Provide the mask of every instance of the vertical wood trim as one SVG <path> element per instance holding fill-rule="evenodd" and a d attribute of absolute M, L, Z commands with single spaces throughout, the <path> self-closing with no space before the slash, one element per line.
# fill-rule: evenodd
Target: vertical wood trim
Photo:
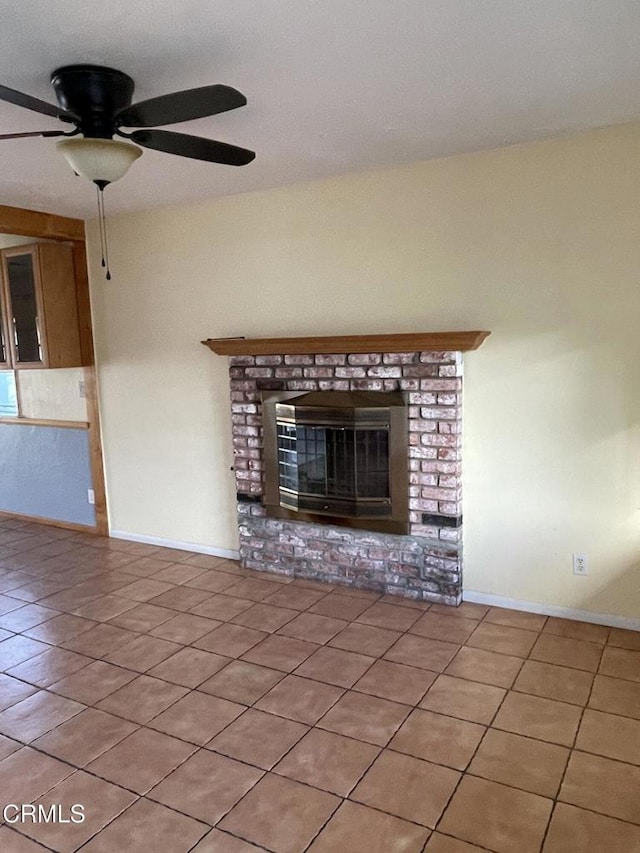
<path fill-rule="evenodd" d="M 84 377 L 87 409 L 90 462 L 95 500 L 96 531 L 99 535 L 108 536 L 109 531 L 101 435 L 97 390 L 96 373 L 95 367 L 89 366 L 84 368 Z"/>
<path fill-rule="evenodd" d="M 73 253 L 78 311 L 78 320 L 82 361 L 84 365 L 84 374 L 87 414 L 89 425 L 89 438 L 90 460 L 95 499 L 96 530 L 99 535 L 109 536 L 109 531 L 104 470 L 98 397 L 89 285 L 86 246 L 84 242 L 74 242 Z"/>

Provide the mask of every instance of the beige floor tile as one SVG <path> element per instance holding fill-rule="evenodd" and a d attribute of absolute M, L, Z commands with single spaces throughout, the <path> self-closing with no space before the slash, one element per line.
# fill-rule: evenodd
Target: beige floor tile
<path fill-rule="evenodd" d="M 23 747 L 0 761 L 0 777 L 2 781 L 3 807 L 8 803 L 20 804 L 33 802 L 75 771 L 74 767 L 28 747 Z"/>
<path fill-rule="evenodd" d="M 150 630 L 151 635 L 174 642 L 187 645 L 204 636 L 224 623 L 187 613 L 181 613 Z"/>
<path fill-rule="evenodd" d="M 458 644 L 464 644 L 479 625 L 475 620 L 466 620 L 460 617 L 448 616 L 427 611 L 410 627 L 410 632 L 432 639 L 441 640 Z"/>
<path fill-rule="evenodd" d="M 295 617 L 299 615 L 299 611 L 287 608 L 277 607 L 263 603 L 253 604 L 252 607 L 233 617 L 230 621 L 234 624 L 244 625 L 243 626 L 270 633 L 274 632 L 281 628 Z"/>
<path fill-rule="evenodd" d="M 312 729 L 279 763 L 274 769 L 275 773 L 346 798 L 379 753 L 378 747 L 318 729 Z"/>
<path fill-rule="evenodd" d="M 83 618 L 100 622 L 106 622 L 113 618 L 130 610 L 136 606 L 134 602 L 129 599 L 115 595 L 105 595 L 74 610 L 74 614 Z"/>
<path fill-rule="evenodd" d="M 484 622 L 535 631 L 541 631 L 544 627 L 547 620 L 546 616 L 538 614 L 505 608 L 491 607 L 484 618 Z"/>
<path fill-rule="evenodd" d="M 212 599 L 212 593 L 207 591 L 186 586 L 171 586 L 171 588 L 161 594 L 149 599 L 150 604 L 164 608 L 170 609 L 175 612 L 187 612 L 194 609 L 197 614 L 207 616 L 207 614 L 201 614 L 198 608 L 206 608 L 209 603 Z"/>
<path fill-rule="evenodd" d="M 321 599 L 325 597 L 326 593 L 322 591 L 318 591 L 302 588 L 292 583 L 282 588 L 270 593 L 264 600 L 267 604 L 303 611 L 310 607 Z"/>
<path fill-rule="evenodd" d="M 353 691 L 349 691 L 327 712 L 317 724 L 320 728 L 380 746 L 385 746 L 400 726 L 410 711 L 408 706 Z"/>
<path fill-rule="evenodd" d="M 259 853 L 265 848 L 259 848 L 218 829 L 213 829 L 199 844 L 194 847 L 191 853 Z"/>
<path fill-rule="evenodd" d="M 7 736 L 25 743 L 29 743 L 84 710 L 84 705 L 57 695 L 43 691 L 39 691 L 4 710 L 0 714 L 0 734 Z"/>
<path fill-rule="evenodd" d="M 309 608 L 309 613 L 313 613 L 337 619 L 350 621 L 356 618 L 371 605 L 367 600 L 341 595 L 328 595 Z"/>
<path fill-rule="evenodd" d="M 194 689 L 228 664 L 230 659 L 216 654 L 188 647 L 182 649 L 147 672 L 151 676 Z"/>
<path fill-rule="evenodd" d="M 93 662 L 74 673 L 52 684 L 48 689 L 53 692 L 87 705 L 93 705 L 137 677 L 136 673 L 99 660 Z"/>
<path fill-rule="evenodd" d="M 437 672 L 443 671 L 451 661 L 459 650 L 459 646 L 448 642 L 426 638 L 411 634 L 404 634 L 384 656 L 384 659 Z"/>
<path fill-rule="evenodd" d="M 330 647 L 321 647 L 296 669 L 296 674 L 322 682 L 346 688 L 352 687 L 355 683 L 370 667 L 374 663 L 375 658 Z"/>
<path fill-rule="evenodd" d="M 520 657 L 526 658 L 540 635 L 536 632 L 482 621 L 467 641 L 468 646 Z"/>
<path fill-rule="evenodd" d="M 248 794 L 220 823 L 220 829 L 225 829 L 255 844 L 264 846 L 276 853 L 301 853 L 312 840 L 340 803 L 338 798 L 326 792 L 317 790 L 277 775 L 268 774 Z"/>
<path fill-rule="evenodd" d="M 174 585 L 145 578 L 136 581 L 119 589 L 119 595 L 133 601 L 146 602 L 174 589 Z M 153 602 L 157 604 L 162 604 L 162 602 Z"/>
<path fill-rule="evenodd" d="M 32 742 L 33 747 L 54 757 L 78 767 L 83 767 L 137 729 L 137 725 L 99 710 L 89 708 Z"/>
<path fill-rule="evenodd" d="M 630 650 L 640 651 L 640 631 L 635 631 L 616 628 L 611 628 L 608 640 L 609 646 L 624 648 Z"/>
<path fill-rule="evenodd" d="M 22 744 L 18 742 L 0 735 L 0 761 L 15 752 L 22 747 Z"/>
<path fill-rule="evenodd" d="M 352 793 L 350 799 L 424 826 L 433 828 L 438 821 L 460 778 L 460 774 L 451 769 L 387 750 L 384 750 Z"/>
<path fill-rule="evenodd" d="M 283 672 L 243 661 L 234 660 L 224 668 L 200 685 L 199 690 L 229 700 L 247 705 L 251 705 L 274 687 L 284 676 Z"/>
<path fill-rule="evenodd" d="M 530 792 L 553 798 L 557 794 L 568 759 L 569 750 L 563 747 L 501 731 L 490 729 L 483 739 L 468 769 L 469 773 Z"/>
<path fill-rule="evenodd" d="M 46 807 L 53 804 L 62 806 L 64 813 L 68 815 L 73 804 L 84 804 L 85 821 L 81 823 L 26 823 L 19 825 L 21 832 L 61 853 L 70 853 L 74 851 L 123 811 L 137 798 L 134 794 L 82 771 L 78 771 L 58 784 L 46 794 L 42 796 L 38 802 Z"/>
<path fill-rule="evenodd" d="M 256 703 L 256 708 L 311 725 L 315 724 L 340 697 L 344 693 L 343 689 L 289 674 Z"/>
<path fill-rule="evenodd" d="M 545 833 L 553 804 L 551 800 L 496 783 L 465 775 L 456 791 L 438 827 L 442 832 L 499 853 L 538 853 Z"/>
<path fill-rule="evenodd" d="M 60 644 L 64 648 L 95 658 L 101 658 L 110 652 L 126 644 L 128 645 L 140 636 L 133 632 L 108 623 L 102 623 Z"/>
<path fill-rule="evenodd" d="M 549 617 L 542 632 L 585 641 L 603 644 L 607 641 L 610 631 L 609 627 L 597 624 L 553 617 Z"/>
<path fill-rule="evenodd" d="M 592 691 L 589 701 L 589 707 L 610 713 L 640 719 L 640 683 L 604 676 L 596 675 Z"/>
<path fill-rule="evenodd" d="M 226 590 L 227 594 L 233 596 L 250 600 L 256 602 L 260 602 L 269 596 L 279 591 L 279 585 L 267 580 L 256 578 L 240 579 L 231 587 Z"/>
<path fill-rule="evenodd" d="M 241 599 L 224 594 L 217 594 L 209 597 L 204 602 L 190 608 L 190 612 L 209 618 L 215 619 L 224 622 L 231 620 L 232 618 L 253 606 L 255 602 L 245 599 Z M 191 591 L 198 592 L 196 589 Z"/>
<path fill-rule="evenodd" d="M 207 744 L 207 748 L 243 762 L 268 770 L 274 766 L 309 729 L 307 725 L 253 709 L 249 709 Z"/>
<path fill-rule="evenodd" d="M 147 635 L 143 635 L 125 645 L 119 647 L 105 656 L 106 661 L 128 669 L 144 673 L 181 649 L 180 645 Z"/>
<path fill-rule="evenodd" d="M 195 751 L 196 747 L 161 733 L 144 728 L 140 728 L 92 762 L 87 767 L 88 771 L 100 777 L 137 793 L 144 794 L 171 772 Z"/>
<path fill-rule="evenodd" d="M 640 651 L 636 651 L 620 648 L 610 647 L 605 647 L 599 672 L 601 675 L 605 675 L 633 681 L 640 682 Z"/>
<path fill-rule="evenodd" d="M 416 853 L 421 853 L 425 841 L 429 834 L 427 830 L 416 825 L 357 803 L 345 801 L 309 848 L 309 853 L 336 853 L 340 851 L 351 853 Z"/>
<path fill-rule="evenodd" d="M 93 662 L 91 658 L 61 648 L 50 648 L 49 650 L 10 669 L 7 674 L 26 682 L 44 688 Z"/>
<path fill-rule="evenodd" d="M 74 637 L 96 625 L 96 622 L 70 614 L 64 613 L 41 624 L 29 629 L 24 632 L 27 637 L 53 644 L 57 644 L 63 641 Z"/>
<path fill-rule="evenodd" d="M 537 661 L 527 660 L 524 664 L 513 686 L 514 690 L 547 698 L 579 705 L 583 705 L 587 702 L 593 681 L 594 675 L 589 672 Z"/>
<path fill-rule="evenodd" d="M 640 765 L 640 721 L 594 710 L 586 709 L 580 725 L 576 742 L 576 748 L 588 752 Z"/>
<path fill-rule="evenodd" d="M 602 645 L 595 643 L 543 633 L 537 641 L 530 654 L 531 659 L 596 673 L 602 655 L 603 649 Z"/>
<path fill-rule="evenodd" d="M 356 622 L 372 625 L 380 628 L 399 631 L 406 631 L 417 621 L 420 616 L 419 611 L 394 605 L 376 602 L 357 617 Z"/>
<path fill-rule="evenodd" d="M 148 727 L 188 742 L 202 746 L 214 737 L 245 710 L 244 706 L 220 698 L 196 691 L 192 691 L 148 723 Z"/>
<path fill-rule="evenodd" d="M 203 591 L 208 591 L 210 594 L 223 592 L 236 584 L 238 580 L 238 576 L 223 572 L 212 571 L 210 570 L 197 575 L 183 584 L 187 587 L 199 589 Z"/>
<path fill-rule="evenodd" d="M 0 674 L 0 711 L 1 711 L 38 692 L 36 687 L 25 683 L 5 674 Z"/>
<path fill-rule="evenodd" d="M 446 836 L 439 833 L 433 833 L 430 838 L 425 849 L 425 853 L 484 853 L 485 849 L 459 840 L 450 836 Z"/>
<path fill-rule="evenodd" d="M 40 845 L 6 826 L 0 826 L 0 850 L 7 851 L 7 853 L 43 853 L 44 848 Z"/>
<path fill-rule="evenodd" d="M 430 688 L 420 704 L 420 708 L 478 723 L 489 724 L 493 718 L 506 693 L 502 688 L 441 674 Z"/>
<path fill-rule="evenodd" d="M 17 635 L 0 642 L 0 666 L 3 672 L 49 650 L 51 647 L 44 643 L 31 639 L 25 636 Z"/>
<path fill-rule="evenodd" d="M 465 770 L 485 732 L 485 726 L 424 710 L 416 709 L 408 717 L 390 743 L 390 748 L 400 752 L 460 770 Z"/>
<path fill-rule="evenodd" d="M 598 853 L 620 851 L 620 853 L 640 853 L 640 827 L 559 802 L 554 811 L 546 841 L 542 853 Z"/>
<path fill-rule="evenodd" d="M 242 660 L 290 673 L 320 647 L 316 644 L 297 639 L 276 634 L 270 634 L 261 642 L 250 649 L 242 655 Z"/>
<path fill-rule="evenodd" d="M 492 727 L 561 745 L 572 746 L 583 710 L 577 706 L 525 694 L 510 692 L 505 699 L 493 723 Z"/>
<path fill-rule="evenodd" d="M 201 749 L 186 761 L 150 792 L 149 798 L 155 800 L 211 825 L 217 823 L 255 784 L 263 775 L 263 771 L 255 767 L 251 767 L 211 751 Z M 277 818 L 282 821 L 282 814 Z"/>
<path fill-rule="evenodd" d="M 182 686 L 170 684 L 162 680 L 143 675 L 135 678 L 100 701 L 96 704 L 100 709 L 140 724 L 144 724 L 188 693 L 188 689 Z"/>
<path fill-rule="evenodd" d="M 488 606 L 482 605 L 476 603 L 463 601 L 460 605 L 456 606 L 433 604 L 430 609 L 431 612 L 438 613 L 443 615 L 474 619 L 478 621 L 484 617 L 490 609 Z"/>
<path fill-rule="evenodd" d="M 640 824 L 640 798 L 638 794 L 640 787 L 640 768 L 624 763 L 574 750 L 571 756 L 559 796 L 560 800 L 586 809 L 634 823 Z"/>
<path fill-rule="evenodd" d="M 332 639 L 326 645 L 376 657 L 382 656 L 401 636 L 401 632 L 395 631 L 358 623 L 351 623 Z"/>
<path fill-rule="evenodd" d="M 262 632 L 229 623 L 225 623 L 211 632 L 193 643 L 195 647 L 222 655 L 231 658 L 238 658 L 268 636 L 266 632 Z"/>
<path fill-rule="evenodd" d="M 174 853 L 187 853 L 209 830 L 208 826 L 156 803 L 141 799 L 131 806 L 110 824 L 83 848 L 83 853 L 114 853 L 114 851 L 126 851 L 126 853 L 146 853 L 150 850 L 165 850 Z"/>
<path fill-rule="evenodd" d="M 279 630 L 279 634 L 318 644 L 325 644 L 348 625 L 344 620 L 307 612 L 298 615 Z"/>
<path fill-rule="evenodd" d="M 446 669 L 446 674 L 505 688 L 511 687 L 523 664 L 522 658 L 463 646 L 453 660 Z"/>
<path fill-rule="evenodd" d="M 0 616 L 0 628 L 17 633 L 43 623 L 59 615 L 60 611 L 38 604 L 26 604 Z"/>
<path fill-rule="evenodd" d="M 384 660 L 378 660 L 372 666 L 354 685 L 354 690 L 400 703 L 411 705 L 416 705 L 436 678 L 436 673 Z"/>

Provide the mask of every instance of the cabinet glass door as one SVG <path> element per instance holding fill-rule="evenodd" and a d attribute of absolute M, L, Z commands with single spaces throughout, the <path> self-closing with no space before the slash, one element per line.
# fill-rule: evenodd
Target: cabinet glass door
<path fill-rule="evenodd" d="M 42 363 L 43 359 L 40 336 L 38 303 L 34 267 L 34 258 L 31 252 L 6 256 L 6 272 L 8 296 L 10 308 L 9 325 L 13 324 L 14 354 L 16 364 Z"/>
<path fill-rule="evenodd" d="M 7 365 L 9 359 L 8 352 L 8 341 L 6 333 L 5 317 L 4 312 L 3 297 L 1 284 L 3 284 L 0 277 L 0 370 Z"/>

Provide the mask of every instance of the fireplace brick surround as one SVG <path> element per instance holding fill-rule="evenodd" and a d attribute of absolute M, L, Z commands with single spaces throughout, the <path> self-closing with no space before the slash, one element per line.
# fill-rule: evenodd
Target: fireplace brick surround
<path fill-rule="evenodd" d="M 268 352 L 243 355 L 243 346 L 250 354 L 252 341 L 234 340 L 229 359 L 232 431 L 241 561 L 246 568 L 320 581 L 327 581 L 406 597 L 457 605 L 462 597 L 462 417 L 463 349 L 475 349 L 489 333 L 467 333 L 483 336 L 473 345 L 452 349 L 391 351 L 390 341 L 410 336 L 385 336 L 386 349 L 375 350 L 376 337 L 359 339 L 358 351 L 368 340 L 370 351 L 323 352 L 331 339 L 296 339 L 308 342 L 303 351 L 295 353 L 282 339 L 262 348 Z M 262 396 L 262 391 L 401 391 L 406 399 L 408 419 L 407 451 L 409 523 L 407 536 L 269 517 L 261 501 L 264 490 Z M 230 341 L 203 341 L 217 353 L 229 348 L 215 348 Z M 313 340 L 324 342 L 313 353 Z"/>

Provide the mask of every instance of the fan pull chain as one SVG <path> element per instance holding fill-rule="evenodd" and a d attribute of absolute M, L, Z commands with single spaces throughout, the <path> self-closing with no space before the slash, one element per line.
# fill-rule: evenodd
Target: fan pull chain
<path fill-rule="evenodd" d="M 105 211 L 104 204 L 104 186 L 102 186 L 96 181 L 97 191 L 97 202 L 100 234 L 101 250 L 101 266 L 106 269 L 106 280 L 110 281 L 111 277 L 109 265 L 108 246 Z"/>

